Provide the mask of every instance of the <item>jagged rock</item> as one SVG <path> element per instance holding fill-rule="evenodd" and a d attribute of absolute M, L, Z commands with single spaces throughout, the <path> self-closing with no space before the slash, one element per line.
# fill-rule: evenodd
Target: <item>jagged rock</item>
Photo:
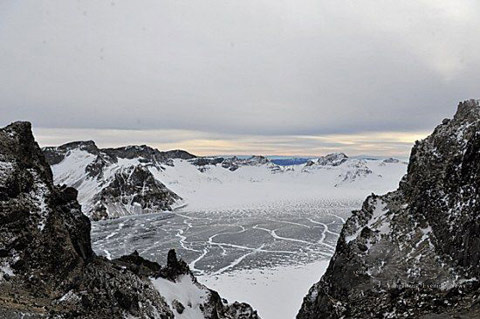
<path fill-rule="evenodd" d="M 180 302 L 176 299 L 174 299 L 172 303 L 172 306 L 177 313 L 182 314 L 184 311 L 185 310 L 185 306 Z"/>
<path fill-rule="evenodd" d="M 480 106 L 478 101 L 470 100 L 461 103 L 453 119 L 443 121 L 428 138 L 417 142 L 412 150 L 407 174 L 400 183 L 398 190 L 382 196 L 373 195 L 367 198 L 361 210 L 357 211 L 346 221 L 337 244 L 336 251 L 323 278 L 310 289 L 297 316 L 298 319 L 333 318 L 480 318 L 480 284 L 479 280 L 480 240 Z"/>
<path fill-rule="evenodd" d="M 9 318 L 21 318 L 23 312 L 33 318 L 45 316 L 63 318 L 70 317 L 95 318 L 120 317 L 129 313 L 133 315 L 154 316 L 156 312 L 159 318 L 170 318 L 174 316 L 157 291 L 132 273 L 116 269 L 113 265 L 102 258 L 96 257 L 91 249 L 90 236 L 90 223 L 87 217 L 83 215 L 76 199 L 76 191 L 69 188 L 54 187 L 50 169 L 40 149 L 34 140 L 29 123 L 17 122 L 0 131 L 0 191 L 2 199 L 0 203 L 0 247 L 3 251 L 0 261 L 2 268 L 11 269 L 12 275 L 9 281 L 0 281 L 0 313 L 8 313 Z M 125 302 L 128 300 L 139 300 L 144 306 Z"/>
<path fill-rule="evenodd" d="M 51 171 L 42 152 L 33 138 L 29 122 L 15 122 L 0 131 L 0 319 L 33 318 L 87 318 L 96 319 L 129 318 L 174 318 L 174 314 L 161 292 L 154 285 L 152 280 L 161 276 L 162 268 L 158 264 L 143 259 L 136 253 L 111 261 L 95 255 L 90 243 L 90 221 L 82 212 L 76 198 L 78 192 L 71 187 L 54 186 Z M 216 293 L 198 284 L 211 297 L 202 304 L 204 318 L 232 319 L 242 318 L 227 316 L 230 305 L 218 305 Z M 195 279 L 183 262 L 178 260 L 174 252 L 169 257 L 168 273 L 174 282 L 173 273 L 180 273 L 184 264 L 190 276 Z M 259 317 L 255 314 L 245 318 L 254 319 Z"/>
<path fill-rule="evenodd" d="M 124 267 L 136 274 L 143 277 L 157 277 L 161 273 L 162 267 L 158 263 L 147 260 L 143 258 L 139 255 L 137 251 L 135 251 L 129 255 L 125 255 L 117 259 L 112 260 L 112 262 L 122 267 Z"/>
<path fill-rule="evenodd" d="M 187 264 L 182 260 L 178 260 L 176 255 L 176 251 L 172 249 L 168 252 L 167 261 L 167 265 L 161 270 L 160 275 L 163 278 L 168 279 L 173 281 L 181 275 L 191 274 L 190 270 Z"/>

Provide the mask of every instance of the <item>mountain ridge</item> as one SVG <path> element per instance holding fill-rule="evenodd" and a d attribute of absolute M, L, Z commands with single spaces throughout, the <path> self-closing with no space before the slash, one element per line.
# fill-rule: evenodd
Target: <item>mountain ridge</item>
<path fill-rule="evenodd" d="M 304 164 L 281 166 L 264 156 L 253 156 L 244 158 L 232 157 L 194 157 L 189 153 L 181 151 L 162 152 L 146 146 L 131 146 L 112 149 L 98 149 L 93 141 L 68 143 L 58 147 L 43 148 L 47 159 L 52 166 L 56 183 L 76 187 L 79 191 L 79 199 L 87 215 L 95 220 L 131 215 L 174 210 L 192 203 L 192 196 L 199 191 L 189 184 L 198 183 L 208 197 L 215 191 L 215 183 L 232 185 L 238 183 L 242 185 L 246 180 L 255 183 L 289 183 L 289 179 L 299 184 L 304 179 L 309 180 L 315 176 L 326 175 L 323 179 L 319 177 L 318 183 L 331 183 L 331 187 L 341 187 L 365 179 L 377 179 L 376 184 L 380 183 L 388 167 L 399 166 L 398 170 L 403 170 L 404 163 L 398 162 L 383 163 L 367 160 L 351 158 L 342 153 L 334 153 L 311 160 Z M 176 158 L 166 158 L 164 154 L 168 154 Z"/>
<path fill-rule="evenodd" d="M 412 150 L 407 173 L 401 181 L 398 189 L 382 196 L 372 195 L 366 199 L 361 210 L 357 211 L 347 220 L 341 232 L 334 255 L 324 276 L 309 291 L 297 316 L 298 319 L 337 318 L 478 318 L 480 314 L 479 300 L 480 296 L 479 268 L 480 254 L 480 226 L 478 201 L 480 182 L 480 105 L 478 100 L 468 100 L 459 104 L 458 109 L 452 120 L 446 119 L 424 140 L 416 142 Z"/>

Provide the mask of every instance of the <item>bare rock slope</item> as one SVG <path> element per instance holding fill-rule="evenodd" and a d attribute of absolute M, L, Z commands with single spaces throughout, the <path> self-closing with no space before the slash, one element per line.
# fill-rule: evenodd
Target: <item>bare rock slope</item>
<path fill-rule="evenodd" d="M 457 112 L 452 120 L 445 119 L 428 138 L 416 143 L 412 150 L 407 174 L 400 183 L 398 190 L 382 196 L 373 195 L 367 198 L 361 210 L 354 212 L 344 226 L 337 244 L 336 251 L 324 276 L 310 289 L 297 316 L 298 319 L 335 318 L 480 318 L 480 108 L 479 101 L 471 100 L 459 104 Z"/>
<path fill-rule="evenodd" d="M 249 305 L 239 303 L 229 304 L 215 292 L 198 283 L 185 264 L 177 259 L 173 251 L 169 253 L 168 264 L 164 267 L 146 260 L 135 254 L 112 261 L 96 256 L 92 250 L 90 239 L 90 221 L 82 212 L 77 200 L 77 192 L 74 188 L 54 186 L 51 170 L 41 150 L 35 141 L 28 122 L 16 122 L 0 130 L 0 318 L 173 318 L 185 313 L 195 314 L 197 318 L 231 318 L 254 319 L 259 317 Z M 202 297 L 197 300 L 171 298 L 171 290 L 193 289 Z"/>

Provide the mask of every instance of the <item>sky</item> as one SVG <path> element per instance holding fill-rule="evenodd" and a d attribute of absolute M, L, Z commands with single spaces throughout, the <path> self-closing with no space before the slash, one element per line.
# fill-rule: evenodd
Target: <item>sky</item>
<path fill-rule="evenodd" d="M 99 146 L 106 147 L 136 144 L 146 144 L 162 149 L 182 148 L 199 155 L 230 154 L 303 155 L 313 156 L 339 151 L 354 155 L 363 154 L 407 157 L 414 141 L 424 137 L 445 117 L 452 117 L 459 101 L 480 96 L 480 2 L 476 0 L 235 0 L 154 0 L 128 1 L 0 0 L 0 126 L 16 120 L 31 120 L 37 140 L 42 145 L 55 145 L 74 140 L 94 139 Z"/>

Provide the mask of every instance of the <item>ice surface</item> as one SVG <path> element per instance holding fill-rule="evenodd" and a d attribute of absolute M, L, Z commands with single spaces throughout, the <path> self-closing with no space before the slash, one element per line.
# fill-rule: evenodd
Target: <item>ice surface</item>
<path fill-rule="evenodd" d="M 96 252 L 109 258 L 115 258 L 136 250 L 144 257 L 165 264 L 168 249 L 177 248 L 178 255 L 185 260 L 201 282 L 214 289 L 231 302 L 238 300 L 250 303 L 264 319 L 289 319 L 294 318 L 309 287 L 321 277 L 335 249 L 338 236 L 343 224 L 352 211 L 360 208 L 364 198 L 372 192 L 382 193 L 395 189 L 406 168 L 404 163 L 385 163 L 373 160 L 362 160 L 360 167 L 367 166 L 373 173 L 365 174 L 345 174 L 356 167 L 354 162 L 346 162 L 338 166 L 324 166 L 304 169 L 304 165 L 293 166 L 281 173 L 274 174 L 264 166 L 244 166 L 232 172 L 219 166 L 212 166 L 202 172 L 188 161 L 174 160 L 174 166 L 161 169 L 151 166 L 150 170 L 155 177 L 183 198 L 188 205 L 174 212 L 122 217 L 115 220 L 109 220 L 92 223 L 92 238 Z M 355 176 L 355 180 L 345 180 L 346 175 Z"/>

